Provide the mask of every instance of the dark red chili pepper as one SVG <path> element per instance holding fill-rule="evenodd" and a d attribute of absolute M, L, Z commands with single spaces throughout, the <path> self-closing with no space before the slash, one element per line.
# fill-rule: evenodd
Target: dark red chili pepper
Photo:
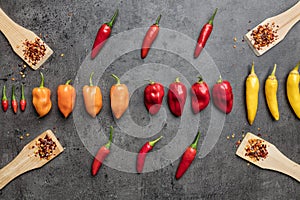
<path fill-rule="evenodd" d="M 27 104 L 24 93 L 24 86 L 22 83 L 22 89 L 20 90 L 22 90 L 21 94 L 22 92 L 20 103 L 20 110 L 24 112 Z"/>
<path fill-rule="evenodd" d="M 98 151 L 93 161 L 92 168 L 91 172 L 94 177 L 98 172 L 102 164 L 105 159 L 109 154 L 110 152 L 110 148 L 112 140 L 113 132 L 113 128 L 114 127 L 110 126 L 110 135 L 108 143 L 101 147 Z"/>
<path fill-rule="evenodd" d="M 150 81 L 150 84 L 147 85 L 144 91 L 144 103 L 146 107 L 150 114 L 154 115 L 155 114 L 160 110 L 162 103 L 164 95 L 164 86 L 161 84 L 156 82 Z"/>
<path fill-rule="evenodd" d="M 6 87 L 4 84 L 3 88 L 2 101 L 2 107 L 4 112 L 6 112 L 8 109 L 9 104 L 8 100 L 6 96 Z"/>
<path fill-rule="evenodd" d="M 12 89 L 12 94 L 11 105 L 14 112 L 16 115 L 18 108 L 18 103 L 15 96 L 15 87 L 13 84 Z"/>
<path fill-rule="evenodd" d="M 200 131 L 199 131 L 193 143 L 187 148 L 182 156 L 181 160 L 177 169 L 175 177 L 177 178 L 175 179 L 180 179 L 182 176 L 186 171 L 189 167 L 193 161 L 196 155 L 197 151 L 197 145 L 201 134 Z"/>
<path fill-rule="evenodd" d="M 203 80 L 201 76 L 199 76 L 199 81 L 193 84 L 191 88 L 192 100 L 192 108 L 194 113 L 196 114 L 207 107 L 209 103 L 210 99 L 209 87 L 208 86 Z"/>
<path fill-rule="evenodd" d="M 105 43 L 109 37 L 111 33 L 112 27 L 118 14 L 118 9 L 117 9 L 114 14 L 110 21 L 107 23 L 102 24 L 102 25 L 99 29 L 96 36 L 93 46 L 91 54 L 91 59 L 94 59 Z"/>
<path fill-rule="evenodd" d="M 205 46 L 208 39 L 213 29 L 213 21 L 218 9 L 217 7 L 214 12 L 214 13 L 210 19 L 207 24 L 204 25 L 202 29 L 198 38 L 198 39 L 194 53 L 194 58 L 197 58 L 200 54 L 202 50 Z"/>
<path fill-rule="evenodd" d="M 164 136 L 160 136 L 160 137 L 152 141 L 150 141 L 144 144 L 140 150 L 138 154 L 136 168 L 138 173 L 142 173 L 142 172 L 144 165 L 147 154 L 149 152 L 153 149 L 154 145 Z"/>
<path fill-rule="evenodd" d="M 179 77 L 177 77 L 174 82 L 170 84 L 168 92 L 168 103 L 170 111 L 177 117 L 181 116 L 183 111 L 187 95 L 187 90 L 184 84 L 180 82 Z"/>
<path fill-rule="evenodd" d="M 159 26 L 159 22 L 161 18 L 161 15 L 159 15 L 156 21 L 153 25 L 151 25 L 146 34 L 143 41 L 141 52 L 141 58 L 144 59 L 147 55 L 153 42 L 154 42 L 159 32 L 160 27 Z"/>
<path fill-rule="evenodd" d="M 231 112 L 233 105 L 233 97 L 232 88 L 229 81 L 223 80 L 222 79 L 220 75 L 220 79 L 217 82 L 213 87 L 213 99 L 214 105 L 222 111 L 227 114 Z"/>

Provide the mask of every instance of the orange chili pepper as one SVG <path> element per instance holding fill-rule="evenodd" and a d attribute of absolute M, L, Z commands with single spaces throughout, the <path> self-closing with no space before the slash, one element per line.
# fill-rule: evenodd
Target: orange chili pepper
<path fill-rule="evenodd" d="M 127 109 L 129 104 L 129 94 L 127 86 L 125 84 L 121 84 L 120 81 L 120 80 L 116 75 L 112 74 L 112 78 L 113 77 L 116 79 L 117 83 L 112 86 L 110 91 L 111 107 L 113 113 L 116 118 L 119 119 L 124 113 Z"/>
<path fill-rule="evenodd" d="M 94 118 L 96 117 L 96 116 L 100 111 L 102 107 L 102 95 L 100 87 L 96 86 L 93 85 L 92 81 L 92 77 L 94 73 L 93 71 L 90 76 L 90 85 L 85 85 L 83 88 L 83 94 L 86 111 Z"/>
<path fill-rule="evenodd" d="M 51 111 L 52 103 L 50 98 L 51 96 L 51 92 L 49 88 L 44 87 L 44 77 L 42 73 L 40 73 L 41 77 L 41 82 L 40 87 L 32 89 L 32 94 L 33 98 L 32 102 L 34 106 L 36 111 L 39 115 L 41 117 L 42 117 L 49 113 L 50 109 Z"/>
<path fill-rule="evenodd" d="M 72 80 L 68 80 L 65 85 L 59 85 L 57 89 L 58 105 L 58 107 L 61 112 L 64 116 L 66 118 L 68 117 L 71 112 L 72 112 L 75 105 L 76 96 L 76 92 L 74 87 L 69 84 L 71 81 Z"/>

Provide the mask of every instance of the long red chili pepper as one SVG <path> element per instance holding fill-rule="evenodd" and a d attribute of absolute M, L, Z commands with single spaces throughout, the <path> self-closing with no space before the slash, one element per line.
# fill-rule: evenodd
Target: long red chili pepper
<path fill-rule="evenodd" d="M 207 24 L 204 25 L 202 29 L 198 38 L 198 39 L 194 53 L 194 58 L 197 58 L 200 54 L 202 50 L 205 46 L 208 39 L 213 29 L 213 21 L 218 9 L 217 7 L 214 12 L 214 13 L 210 19 Z"/>
<path fill-rule="evenodd" d="M 169 85 L 168 98 L 168 103 L 170 111 L 177 117 L 181 116 L 183 111 L 186 100 L 187 95 L 187 91 L 186 86 L 182 83 L 180 82 L 179 77 L 177 77 L 174 82 Z"/>
<path fill-rule="evenodd" d="M 199 81 L 193 84 L 191 88 L 192 100 L 192 108 L 194 113 L 196 114 L 207 107 L 209 103 L 210 99 L 209 87 L 208 86 L 203 80 L 201 76 L 199 76 Z"/>
<path fill-rule="evenodd" d="M 8 100 L 6 96 L 6 87 L 4 84 L 3 88 L 2 101 L 2 107 L 4 112 L 6 112 L 8 109 L 9 104 Z"/>
<path fill-rule="evenodd" d="M 164 95 L 164 86 L 161 84 L 157 82 L 150 81 L 150 84 L 147 85 L 144 91 L 144 103 L 147 109 L 151 115 L 154 115 L 159 112 L 159 111 L 161 107 Z"/>
<path fill-rule="evenodd" d="M 102 24 L 102 25 L 99 29 L 96 36 L 93 46 L 91 54 L 91 59 L 94 59 L 105 43 L 109 37 L 111 33 L 112 27 L 118 14 L 118 9 L 117 9 L 114 14 L 110 21 L 106 23 Z"/>
<path fill-rule="evenodd" d="M 22 92 L 21 96 L 20 105 L 20 110 L 24 112 L 27 104 L 24 93 L 24 85 L 22 84 L 21 90 L 22 90 L 21 94 Z"/>
<path fill-rule="evenodd" d="M 140 150 L 138 154 L 136 168 L 138 173 L 142 173 L 142 172 L 144 165 L 146 157 L 148 152 L 152 150 L 154 146 L 162 137 L 161 135 L 160 137 L 152 141 L 150 141 L 144 144 Z"/>
<path fill-rule="evenodd" d="M 159 15 L 156 21 L 153 25 L 151 25 L 146 34 L 143 41 L 141 52 L 141 58 L 144 59 L 147 55 L 149 51 L 152 44 L 156 38 L 159 32 L 160 27 L 159 26 L 159 22 L 161 18 L 161 15 Z"/>
<path fill-rule="evenodd" d="M 175 174 L 176 179 L 180 179 L 182 176 L 186 171 L 189 167 L 193 161 L 196 155 L 197 151 L 197 145 L 201 134 L 200 131 L 199 131 L 194 141 L 185 151 L 182 157 L 176 172 L 176 176 Z"/>
<path fill-rule="evenodd" d="M 15 87 L 13 84 L 12 89 L 12 94 L 11 105 L 14 112 L 16 115 L 18 108 L 18 103 L 15 96 Z"/>
<path fill-rule="evenodd" d="M 98 151 L 93 161 L 92 168 L 91 172 L 94 177 L 98 172 L 102 164 L 105 159 L 109 154 L 110 152 L 110 148 L 112 140 L 113 134 L 113 128 L 114 127 L 110 126 L 110 135 L 108 143 L 101 147 Z"/>

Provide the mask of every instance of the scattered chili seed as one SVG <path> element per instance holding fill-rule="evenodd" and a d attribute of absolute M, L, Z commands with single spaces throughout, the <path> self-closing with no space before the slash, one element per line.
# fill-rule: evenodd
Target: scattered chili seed
<path fill-rule="evenodd" d="M 35 154 L 40 156 L 40 158 L 44 158 L 48 160 L 53 154 L 54 150 L 55 150 L 57 145 L 56 144 L 47 134 L 45 137 L 46 138 L 39 138 L 37 142 L 36 143 L 37 148 L 38 146 L 38 150 L 35 151 Z"/>
<path fill-rule="evenodd" d="M 29 137 L 31 135 L 28 133 L 26 133 L 26 137 Z"/>
<path fill-rule="evenodd" d="M 247 166 L 250 166 L 250 163 L 247 163 Z"/>
<path fill-rule="evenodd" d="M 25 45 L 25 49 L 23 50 L 24 54 L 24 59 L 26 60 L 33 65 L 36 65 L 42 58 L 45 54 L 46 50 L 46 47 L 43 41 L 42 43 L 39 38 L 35 38 L 35 40 L 33 41 L 28 41 L 27 38 L 23 44 Z"/>
<path fill-rule="evenodd" d="M 10 79 L 13 81 L 15 81 L 15 78 L 13 77 Z"/>
<path fill-rule="evenodd" d="M 234 45 L 233 44 L 233 48 L 236 48 L 238 46 Z"/>
<path fill-rule="evenodd" d="M 235 136 L 234 132 L 231 136 L 233 139 Z"/>
<path fill-rule="evenodd" d="M 20 140 L 23 140 L 25 138 L 22 136 L 20 136 Z"/>
<path fill-rule="evenodd" d="M 236 143 L 236 147 L 238 148 L 241 143 L 241 140 L 238 140 Z"/>
<path fill-rule="evenodd" d="M 230 136 L 225 137 L 228 139 L 230 139 Z"/>
<path fill-rule="evenodd" d="M 263 140 L 257 139 L 249 139 L 248 142 L 249 143 L 246 147 L 245 149 L 246 151 L 245 156 L 249 156 L 250 158 L 255 160 L 258 161 L 262 158 L 263 159 L 267 157 L 268 153 L 267 149 L 267 145 L 265 144 Z"/>
<path fill-rule="evenodd" d="M 278 26 L 276 30 L 275 28 L 275 24 L 274 22 L 271 24 L 268 23 L 264 25 L 259 25 L 257 28 L 252 31 L 251 35 L 254 41 L 254 45 L 253 45 L 257 50 L 261 50 L 262 48 L 267 46 L 267 47 L 275 41 L 278 37 L 277 33 L 278 29 Z"/>
<path fill-rule="evenodd" d="M 235 43 L 237 40 L 237 38 L 235 37 L 233 39 Z"/>
<path fill-rule="evenodd" d="M 64 54 L 63 53 L 59 56 L 64 57 Z"/>
<path fill-rule="evenodd" d="M 257 128 L 258 131 L 262 130 L 260 129 L 262 128 Z"/>

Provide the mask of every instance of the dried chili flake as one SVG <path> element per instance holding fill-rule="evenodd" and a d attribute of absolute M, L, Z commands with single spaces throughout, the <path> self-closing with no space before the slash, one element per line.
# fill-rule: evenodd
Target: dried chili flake
<path fill-rule="evenodd" d="M 43 41 L 42 43 L 41 40 L 39 38 L 35 38 L 35 40 L 33 41 L 29 41 L 26 39 L 23 43 L 25 47 L 24 51 L 23 49 L 24 55 L 24 59 L 26 60 L 33 65 L 36 65 L 42 58 L 45 54 L 46 50 L 46 47 Z"/>
<path fill-rule="evenodd" d="M 257 139 L 249 139 L 248 141 L 248 145 L 246 146 L 245 151 L 246 151 L 245 156 L 249 156 L 250 158 L 256 160 L 254 161 L 259 161 L 261 159 L 265 159 L 267 156 L 268 155 L 267 146 L 264 142 L 263 140 Z"/>
<path fill-rule="evenodd" d="M 278 37 L 277 33 L 279 26 L 276 26 L 274 22 L 272 24 L 268 23 L 264 25 L 260 25 L 255 29 L 252 31 L 251 35 L 254 41 L 253 47 L 260 51 L 263 47 L 267 47 L 275 41 Z"/>
<path fill-rule="evenodd" d="M 56 144 L 47 134 L 44 138 L 39 138 L 37 142 L 36 143 L 37 148 L 38 146 L 38 150 L 35 151 L 35 154 L 40 156 L 40 158 L 43 158 L 48 159 L 53 155 L 54 151 L 55 150 L 57 145 Z"/>

